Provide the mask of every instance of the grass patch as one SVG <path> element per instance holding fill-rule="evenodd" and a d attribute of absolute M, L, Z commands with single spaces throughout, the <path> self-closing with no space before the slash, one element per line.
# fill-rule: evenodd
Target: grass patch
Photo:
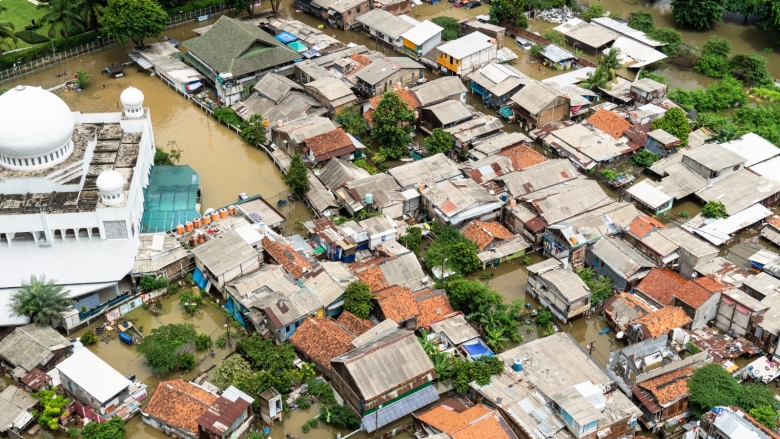
<path fill-rule="evenodd" d="M 39 18 L 46 14 L 46 9 L 39 9 L 27 0 L 2 0 L 2 5 L 8 9 L 0 14 L 0 21 L 7 21 L 13 23 L 16 31 L 25 31 L 25 26 L 31 24 L 32 20 L 36 20 L 37 25 Z M 44 26 L 35 31 L 40 35 L 47 35 L 49 26 L 46 23 Z M 29 44 L 19 40 L 18 47 L 27 47 Z M 10 44 L 13 48 L 13 43 Z"/>
<path fill-rule="evenodd" d="M 48 42 L 49 38 L 43 35 L 38 34 L 34 31 L 30 31 L 24 30 L 26 31 L 15 32 L 15 35 L 20 39 L 29 44 L 36 44 Z"/>

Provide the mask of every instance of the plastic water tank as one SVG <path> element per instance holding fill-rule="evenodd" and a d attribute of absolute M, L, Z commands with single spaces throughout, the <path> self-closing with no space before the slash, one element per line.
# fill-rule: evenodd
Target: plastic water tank
<path fill-rule="evenodd" d="M 508 198 L 508 197 L 506 193 L 502 193 L 504 194 L 501 194 L 501 200 L 502 202 L 506 202 Z"/>
<path fill-rule="evenodd" d="M 512 367 L 515 372 L 519 372 L 523 370 L 523 360 L 519 358 L 518 358 L 514 360 L 513 365 Z"/>
<path fill-rule="evenodd" d="M 369 205 L 373 204 L 373 194 L 371 193 L 366 193 L 364 199 L 365 204 Z"/>

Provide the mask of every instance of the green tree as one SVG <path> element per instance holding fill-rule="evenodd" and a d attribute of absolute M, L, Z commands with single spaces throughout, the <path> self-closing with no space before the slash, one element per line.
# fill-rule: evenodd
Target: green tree
<path fill-rule="evenodd" d="M 449 16 L 438 16 L 431 19 L 432 22 L 443 28 L 442 35 L 442 39 L 446 41 L 455 40 L 460 37 L 461 30 L 461 26 L 459 22 L 454 18 Z"/>
<path fill-rule="evenodd" d="M 18 39 L 14 32 L 15 30 L 15 25 L 8 21 L 0 21 L 0 42 L 4 41 L 6 38 L 10 39 L 14 42 L 14 46 L 17 47 Z M 0 6 L 0 13 L 7 11 L 7 8 L 3 6 Z"/>
<path fill-rule="evenodd" d="M 472 242 L 459 242 L 450 246 L 446 254 L 446 260 L 445 264 L 454 271 L 465 274 L 474 271 L 480 267 L 481 262 L 477 254 L 477 248 Z"/>
<path fill-rule="evenodd" d="M 766 385 L 762 383 L 748 383 L 740 385 L 740 391 L 737 396 L 736 405 L 748 412 L 761 407 L 768 406 L 775 410 L 777 410 L 780 405 L 780 401 L 777 400 L 773 391 Z"/>
<path fill-rule="evenodd" d="M 104 8 L 107 4 L 107 0 L 80 0 L 82 8 L 84 12 L 84 23 L 87 28 L 92 29 L 97 29 L 99 25 L 99 18 L 102 14 Z"/>
<path fill-rule="evenodd" d="M 83 345 L 91 345 L 95 344 L 99 340 L 97 336 L 93 330 L 87 330 L 79 339 Z"/>
<path fill-rule="evenodd" d="M 47 10 L 46 14 L 39 18 L 40 23 L 49 23 L 48 36 L 53 39 L 57 38 L 58 31 L 67 41 L 70 37 L 70 30 L 76 27 L 84 27 L 85 25 L 81 2 L 77 0 L 50 0 L 49 2 L 39 4 L 38 8 Z"/>
<path fill-rule="evenodd" d="M 170 157 L 169 153 L 160 148 L 156 147 L 155 146 L 154 166 L 165 166 L 174 165 Z"/>
<path fill-rule="evenodd" d="M 639 79 L 647 78 L 653 80 L 662 84 L 669 84 L 664 76 L 643 68 L 640 72 L 638 80 Z"/>
<path fill-rule="evenodd" d="M 551 42 L 551 43 L 561 47 L 565 47 L 567 41 L 565 35 L 559 31 L 551 28 L 547 28 L 549 29 L 544 30 L 542 34 L 543 38 Z"/>
<path fill-rule="evenodd" d="M 673 107 L 666 112 L 663 117 L 660 118 L 653 121 L 652 127 L 654 130 L 661 129 L 678 138 L 681 142 L 680 146 L 682 147 L 687 146 L 690 131 L 690 127 L 684 111 L 678 107 Z"/>
<path fill-rule="evenodd" d="M 593 2 L 588 5 L 588 9 L 582 14 L 582 19 L 588 22 L 595 18 L 605 17 L 606 13 L 606 9 L 601 3 Z"/>
<path fill-rule="evenodd" d="M 241 339 L 237 344 L 237 348 L 255 369 L 265 370 L 274 373 L 281 373 L 281 372 L 294 369 L 294 361 L 298 358 L 291 343 L 286 343 L 279 345 L 275 345 L 272 339 L 264 339 L 260 333 L 256 332 L 249 337 Z"/>
<path fill-rule="evenodd" d="M 168 23 L 168 16 L 156 0 L 109 0 L 103 11 L 103 16 L 98 19 L 103 28 L 103 32 L 112 36 L 121 44 L 131 41 L 137 46 L 144 46 L 144 38 L 158 38 Z"/>
<path fill-rule="evenodd" d="M 234 8 L 238 11 L 245 11 L 249 17 L 252 17 L 254 12 L 254 0 L 227 0 L 226 4 Z"/>
<path fill-rule="evenodd" d="M 630 163 L 636 166 L 649 167 L 654 163 L 659 160 L 659 156 L 645 149 L 642 149 L 634 154 L 630 159 Z"/>
<path fill-rule="evenodd" d="M 609 79 L 605 72 L 602 69 L 598 68 L 596 70 L 586 73 L 586 77 L 579 85 L 584 88 L 589 90 L 606 89 L 610 89 L 611 87 Z"/>
<path fill-rule="evenodd" d="M 543 309 L 545 310 L 540 311 L 535 320 L 536 325 L 542 327 L 547 327 L 551 323 L 552 323 L 554 319 L 554 315 L 547 309 Z"/>
<path fill-rule="evenodd" d="M 729 75 L 731 68 L 731 61 L 726 57 L 714 55 L 703 55 L 696 63 L 694 67 L 695 71 L 708 77 L 719 79 Z"/>
<path fill-rule="evenodd" d="M 713 35 L 708 38 L 702 47 L 702 55 L 705 56 L 710 55 L 722 57 L 728 57 L 732 49 L 732 45 L 729 39 L 717 35 Z"/>
<path fill-rule="evenodd" d="M 408 227 L 405 234 L 398 238 L 398 242 L 405 246 L 408 249 L 416 253 L 419 246 L 422 241 L 422 228 L 418 227 Z"/>
<path fill-rule="evenodd" d="M 168 286 L 168 279 L 163 277 L 161 278 L 156 278 L 150 275 L 145 275 L 139 280 L 139 285 L 142 291 L 147 292 L 151 292 L 165 288 Z"/>
<path fill-rule="evenodd" d="M 687 385 L 690 392 L 689 400 L 691 404 L 692 411 L 699 417 L 713 407 L 735 405 L 741 389 L 736 380 L 727 372 L 723 368 L 720 364 L 713 363 L 696 370 L 688 380 Z"/>
<path fill-rule="evenodd" d="M 106 422 L 99 423 L 97 422 L 90 422 L 82 428 L 81 435 L 82 439 L 126 439 L 126 429 L 124 420 L 119 416 L 114 416 Z"/>
<path fill-rule="evenodd" d="M 254 146 L 265 145 L 269 143 L 266 136 L 267 123 L 261 114 L 253 114 L 247 121 L 240 133 L 241 137 Z"/>
<path fill-rule="evenodd" d="M 309 190 L 310 186 L 308 178 L 308 171 L 299 154 L 294 154 L 291 160 L 290 166 L 286 174 L 283 175 L 283 180 L 296 197 L 300 197 L 305 192 Z"/>
<path fill-rule="evenodd" d="M 457 359 L 455 365 L 455 377 L 453 380 L 453 386 L 456 391 L 461 392 L 465 392 L 469 390 L 469 383 L 474 382 L 479 385 L 487 385 L 490 383 L 492 376 L 501 374 L 504 368 L 504 362 L 495 356 L 491 357 L 481 356 L 477 360 L 472 361 Z"/>
<path fill-rule="evenodd" d="M 656 28 L 648 35 L 651 39 L 667 44 L 660 49 L 667 55 L 671 56 L 675 55 L 682 44 L 682 35 L 677 31 L 671 28 Z"/>
<path fill-rule="evenodd" d="M 654 28 L 654 18 L 652 14 L 648 12 L 640 10 L 629 14 L 628 26 L 634 29 L 639 30 L 643 32 L 648 33 L 652 32 Z"/>
<path fill-rule="evenodd" d="M 522 9 L 518 11 L 516 9 L 516 15 L 517 13 L 514 23 L 515 27 L 519 29 L 528 29 L 529 25 L 528 18 Z"/>
<path fill-rule="evenodd" d="M 613 293 L 613 287 L 612 282 L 608 277 L 601 275 L 597 275 L 590 267 L 584 267 L 577 270 L 576 273 L 591 291 L 591 304 L 595 305 L 611 297 Z"/>
<path fill-rule="evenodd" d="M 76 72 L 76 83 L 78 87 L 82 89 L 85 88 L 90 78 L 89 74 L 82 70 L 80 70 Z"/>
<path fill-rule="evenodd" d="M 778 417 L 778 411 L 774 408 L 768 405 L 757 407 L 749 410 L 749 414 L 757 421 L 766 427 L 770 429 L 775 429 L 777 423 L 780 419 Z"/>
<path fill-rule="evenodd" d="M 547 47 L 543 45 L 537 43 L 532 45 L 530 51 L 529 51 L 532 56 L 539 57 L 543 54 L 546 48 Z"/>
<path fill-rule="evenodd" d="M 767 65 L 767 60 L 764 56 L 752 54 L 735 54 L 731 59 L 731 75 L 749 85 L 765 85 L 773 83 L 773 76 L 769 71 Z"/>
<path fill-rule="evenodd" d="M 363 169 L 371 175 L 375 175 L 378 171 L 376 167 L 369 165 L 365 159 L 364 158 L 360 158 L 353 161 L 353 164 L 359 168 Z"/>
<path fill-rule="evenodd" d="M 452 135 L 440 128 L 435 128 L 429 137 L 425 139 L 424 145 L 430 156 L 440 153 L 446 153 L 452 150 L 453 144 Z"/>
<path fill-rule="evenodd" d="M 352 105 L 349 105 L 342 110 L 336 117 L 336 122 L 340 124 L 346 132 L 356 137 L 361 136 L 368 132 L 367 120 L 363 117 L 358 108 Z"/>
<path fill-rule="evenodd" d="M 605 77 L 610 81 L 616 81 L 616 70 L 620 68 L 622 65 L 620 61 L 620 50 L 614 47 L 609 49 L 607 53 L 599 58 L 597 62 L 597 68 L 602 70 Z"/>
<path fill-rule="evenodd" d="M 221 122 L 224 122 L 239 128 L 240 129 L 244 127 L 245 123 L 232 108 L 226 107 L 220 107 L 213 110 L 212 116 Z"/>
<path fill-rule="evenodd" d="M 704 29 L 708 29 L 715 23 L 722 21 L 722 17 L 725 11 L 725 2 L 722 0 L 672 0 L 671 5 L 672 15 L 676 23 L 684 27 L 694 28 L 698 30 Z"/>
<path fill-rule="evenodd" d="M 195 343 L 197 350 L 202 351 L 206 350 L 212 347 L 213 341 L 210 335 L 204 333 L 200 333 L 196 338 Z"/>
<path fill-rule="evenodd" d="M 361 424 L 360 418 L 349 408 L 343 405 L 334 404 L 326 407 L 321 407 L 319 419 L 328 424 L 342 426 L 352 430 L 359 428 Z"/>
<path fill-rule="evenodd" d="M 212 377 L 211 382 L 221 390 L 223 390 L 232 385 L 242 377 L 253 374 L 250 364 L 240 355 L 230 355 L 217 366 Z"/>
<path fill-rule="evenodd" d="M 718 83 L 714 83 L 710 85 L 705 89 L 701 89 L 689 91 L 677 89 L 669 93 L 669 98 L 680 104 L 687 109 L 695 109 L 699 112 L 719 112 L 729 107 L 742 105 L 748 102 L 748 95 L 744 90 L 741 82 L 731 76 L 727 76 Z"/>
<path fill-rule="evenodd" d="M 177 350 L 186 344 L 194 342 L 197 336 L 197 333 L 193 324 L 187 323 L 180 324 L 170 324 L 152 329 L 150 334 L 143 338 L 136 348 L 137 352 L 146 358 L 147 362 L 155 375 L 164 375 L 168 373 L 179 369 L 181 359 L 177 354 Z"/>
<path fill-rule="evenodd" d="M 454 279 L 448 280 L 445 286 L 445 290 L 454 309 L 462 312 L 467 315 L 477 312 L 482 309 L 492 309 L 502 304 L 503 300 L 502 296 L 493 290 L 486 284 L 482 282 L 459 277 Z"/>
<path fill-rule="evenodd" d="M 603 176 L 608 180 L 613 180 L 619 177 L 621 175 L 611 169 L 604 169 L 600 172 L 602 176 Z"/>
<path fill-rule="evenodd" d="M 727 218 L 728 216 L 727 211 L 725 206 L 722 202 L 714 200 L 710 200 L 703 207 L 701 212 L 704 217 L 711 218 Z"/>
<path fill-rule="evenodd" d="M 512 22 L 515 12 L 513 5 L 511 4 L 509 0 L 493 0 L 490 4 L 490 9 L 489 13 L 490 19 L 490 23 L 496 25 L 500 25 Z"/>
<path fill-rule="evenodd" d="M 52 430 L 57 430 L 59 423 L 59 417 L 66 406 L 70 404 L 70 399 L 57 394 L 56 390 L 41 390 L 31 395 L 39 401 L 41 406 L 40 415 L 37 421 L 39 425 L 47 427 Z"/>
<path fill-rule="evenodd" d="M 34 323 L 42 325 L 51 325 L 61 317 L 60 313 L 66 310 L 71 306 L 72 302 L 69 296 L 70 292 L 53 280 L 47 280 L 45 274 L 39 277 L 31 275 L 29 281 L 22 280 L 22 286 L 11 296 L 11 308 L 17 315 L 30 317 Z"/>
<path fill-rule="evenodd" d="M 359 281 L 354 281 L 349 284 L 345 290 L 344 309 L 345 310 L 350 312 L 356 316 L 364 319 L 368 318 L 374 307 L 372 300 L 373 298 L 369 285 Z"/>
<path fill-rule="evenodd" d="M 379 101 L 376 110 L 372 113 L 373 126 L 372 137 L 380 144 L 380 152 L 387 158 L 398 159 L 408 155 L 408 145 L 411 134 L 414 128 L 415 114 L 401 98 L 395 92 L 386 92 Z"/>

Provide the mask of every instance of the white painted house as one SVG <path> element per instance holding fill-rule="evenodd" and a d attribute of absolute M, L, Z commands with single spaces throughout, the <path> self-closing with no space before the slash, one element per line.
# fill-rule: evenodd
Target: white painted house
<path fill-rule="evenodd" d="M 440 46 L 438 48 L 440 52 L 437 62 L 439 64 L 442 74 L 463 76 L 468 75 L 486 64 L 497 61 L 497 47 L 496 40 L 478 31 L 469 34 Z"/>
<path fill-rule="evenodd" d="M 68 330 L 80 324 L 79 312 L 83 307 L 89 310 L 120 296 L 119 283 L 132 269 L 139 242 L 138 236 L 143 212 L 143 189 L 147 186 L 155 152 L 151 119 L 148 109 L 143 107 L 144 96 L 140 90 L 130 87 L 121 94 L 122 112 L 93 114 L 74 112 L 55 94 L 37 87 L 19 85 L 0 96 L 0 265 L 4 274 L 0 279 L 0 295 L 10 295 L 33 275 L 46 277 L 65 287 L 76 304 L 71 310 L 64 312 L 62 325 Z M 5 308 L 0 314 L 0 325 L 19 318 Z"/>

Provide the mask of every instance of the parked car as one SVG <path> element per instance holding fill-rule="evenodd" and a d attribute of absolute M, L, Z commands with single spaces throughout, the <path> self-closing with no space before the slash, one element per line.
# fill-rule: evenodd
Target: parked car
<path fill-rule="evenodd" d="M 479 1 L 470 1 L 472 2 L 465 3 L 464 6 L 467 9 L 472 9 L 481 6 L 481 2 Z"/>
<path fill-rule="evenodd" d="M 531 42 L 518 36 L 515 38 L 517 45 L 521 47 L 524 50 L 530 50 L 532 46 Z"/>

